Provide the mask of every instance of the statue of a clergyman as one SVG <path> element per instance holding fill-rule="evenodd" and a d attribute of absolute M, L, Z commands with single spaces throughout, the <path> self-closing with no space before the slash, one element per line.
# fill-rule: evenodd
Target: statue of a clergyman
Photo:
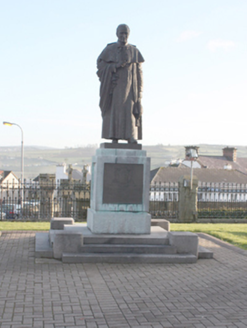
<path fill-rule="evenodd" d="M 133 45 L 127 43 L 130 31 L 129 27 L 123 23 L 117 27 L 117 33 L 118 41 L 113 43 L 108 44 L 99 56 L 97 60 L 98 75 L 101 83 L 100 90 L 100 106 L 103 120 L 102 131 L 102 138 L 109 139 L 113 142 L 117 143 L 119 139 L 126 140 L 130 143 L 137 143 L 138 139 L 142 139 L 142 108 L 141 103 L 143 82 L 141 64 L 144 60 L 139 50 Z"/>

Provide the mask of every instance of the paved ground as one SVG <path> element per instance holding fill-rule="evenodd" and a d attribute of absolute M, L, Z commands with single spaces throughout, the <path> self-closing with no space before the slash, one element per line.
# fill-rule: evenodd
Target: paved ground
<path fill-rule="evenodd" d="M 175 327 L 201 328 L 220 327 L 247 327 L 247 253 L 232 247 L 226 247 L 205 239 L 200 240 L 201 244 L 213 250 L 216 258 L 209 260 L 200 260 L 195 264 L 182 265 L 142 264 L 84 264 L 63 264 L 54 260 L 34 259 L 34 239 L 35 233 L 3 233 L 0 239 L 0 327 L 10 328 L 33 327 L 90 327 L 109 328 L 141 327 L 164 328 Z"/>

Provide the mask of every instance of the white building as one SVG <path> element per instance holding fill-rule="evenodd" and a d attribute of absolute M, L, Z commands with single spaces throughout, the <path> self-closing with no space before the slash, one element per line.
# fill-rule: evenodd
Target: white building
<path fill-rule="evenodd" d="M 247 175 L 236 170 L 222 169 L 203 169 L 195 168 L 193 171 L 193 175 L 197 177 L 199 182 L 198 185 L 198 201 L 204 201 L 223 202 L 230 201 L 243 202 L 247 201 Z M 151 171 L 150 192 L 150 200 L 163 201 L 172 201 L 178 200 L 178 181 L 181 176 L 190 175 L 190 168 L 180 167 L 161 167 Z"/>
<path fill-rule="evenodd" d="M 66 179 L 65 180 L 69 178 L 69 174 L 71 173 L 71 176 L 73 180 L 76 180 L 83 181 L 83 178 L 85 174 L 86 176 L 86 182 L 89 182 L 91 179 L 91 166 L 87 165 L 85 165 L 84 169 L 80 170 L 72 168 L 72 166 L 69 166 L 69 168 L 66 167 L 66 164 L 60 164 L 56 166 L 56 182 L 59 186 L 62 179 Z"/>

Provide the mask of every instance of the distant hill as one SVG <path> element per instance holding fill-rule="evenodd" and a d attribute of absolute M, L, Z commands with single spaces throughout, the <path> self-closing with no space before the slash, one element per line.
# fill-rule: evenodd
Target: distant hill
<path fill-rule="evenodd" d="M 33 178 L 42 173 L 55 173 L 57 164 L 63 163 L 72 164 L 74 168 L 82 169 L 83 164 L 90 164 L 92 156 L 95 155 L 96 145 L 91 146 L 74 148 L 57 149 L 53 148 L 36 146 L 25 146 L 24 152 L 25 164 L 25 178 Z M 153 169 L 160 166 L 164 166 L 167 161 L 185 158 L 185 148 L 181 145 L 166 145 L 158 144 L 160 145 L 148 146 L 143 145 L 143 149 L 147 151 L 147 155 L 151 158 L 151 168 Z M 20 176 L 20 170 L 21 156 L 20 147 L 9 147 L 0 147 L 0 169 L 7 170 L 12 170 L 18 176 Z M 217 145 L 199 144 L 199 155 L 222 155 L 222 150 L 226 145 Z M 237 157 L 247 157 L 247 146 L 236 146 L 237 150 Z"/>

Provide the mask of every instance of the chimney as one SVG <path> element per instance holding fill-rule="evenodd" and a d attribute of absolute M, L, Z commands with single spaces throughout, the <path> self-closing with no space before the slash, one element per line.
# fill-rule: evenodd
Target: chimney
<path fill-rule="evenodd" d="M 188 156 L 189 149 L 193 149 L 196 150 L 197 155 L 199 156 L 199 150 L 198 152 L 199 148 L 198 146 L 185 146 L 185 159 L 187 159 L 187 160 L 191 158 Z"/>
<path fill-rule="evenodd" d="M 237 148 L 233 147 L 227 147 L 223 148 L 223 156 L 227 158 L 227 160 L 234 162 L 236 162 L 237 158 Z"/>

